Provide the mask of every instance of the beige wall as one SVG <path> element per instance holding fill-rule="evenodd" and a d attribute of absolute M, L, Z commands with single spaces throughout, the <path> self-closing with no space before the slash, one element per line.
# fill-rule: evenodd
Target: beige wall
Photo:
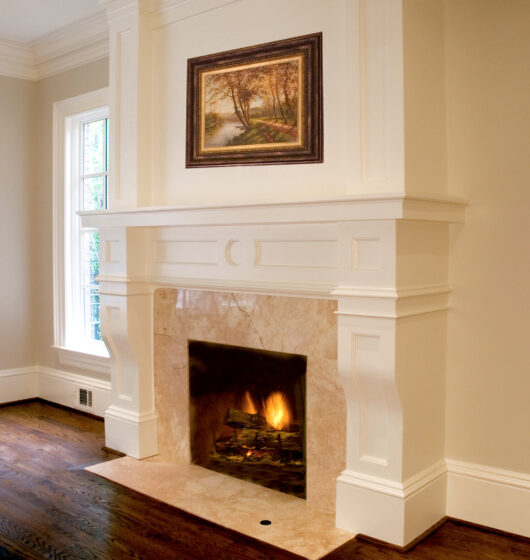
<path fill-rule="evenodd" d="M 446 136 L 444 42 L 444 7 L 443 0 L 403 0 L 403 63 L 404 79 L 405 187 L 407 194 L 436 197 L 447 193 L 447 149 Z"/>
<path fill-rule="evenodd" d="M 470 200 L 466 223 L 453 229 L 451 240 L 451 284 L 454 290 L 449 318 L 448 345 L 447 414 L 446 450 L 448 458 L 530 473 L 530 111 L 529 107 L 530 77 L 530 2 L 526 0 L 445 0 L 448 158 L 448 177 L 451 194 L 462 196 Z"/>
<path fill-rule="evenodd" d="M 35 200 L 37 210 L 35 215 L 36 259 L 35 267 L 38 272 L 38 281 L 36 287 L 36 296 L 38 355 L 38 363 L 43 366 L 56 367 L 56 354 L 50 347 L 53 343 L 53 274 L 52 191 L 52 108 L 54 102 L 108 86 L 108 59 L 103 59 L 40 81 L 36 85 L 36 115 Z"/>
<path fill-rule="evenodd" d="M 1 198 L 0 211 L 0 261 L 1 265 L 0 282 L 0 370 L 34 365 L 36 360 L 33 323 L 34 317 L 33 278 L 36 271 L 33 261 L 32 226 L 33 218 L 32 182 L 33 128 L 35 83 L 7 77 L 0 77 L 0 194 Z"/>

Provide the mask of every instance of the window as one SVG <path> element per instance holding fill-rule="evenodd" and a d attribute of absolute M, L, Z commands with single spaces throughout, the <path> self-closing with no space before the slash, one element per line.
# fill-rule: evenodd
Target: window
<path fill-rule="evenodd" d="M 98 284 L 96 279 L 99 273 L 99 235 L 96 229 L 82 227 L 78 212 L 84 210 L 99 210 L 107 208 L 108 185 L 109 123 L 106 90 L 99 91 L 58 103 L 54 107 L 54 248 L 55 322 L 55 345 L 58 349 L 61 363 L 92 369 L 108 369 L 108 364 L 96 361 L 93 356 L 109 356 L 101 337 Z"/>
<path fill-rule="evenodd" d="M 67 157 L 71 165 L 70 181 L 66 181 L 67 214 L 65 220 L 69 229 L 66 239 L 69 249 L 66 261 L 66 275 L 67 327 L 65 343 L 67 347 L 80 347 L 94 352 L 101 341 L 99 310 L 99 292 L 96 278 L 99 272 L 99 235 L 97 230 L 82 228 L 77 212 L 83 210 L 99 210 L 107 208 L 108 169 L 108 109 L 101 109 L 69 118 L 69 144 L 66 148 Z"/>

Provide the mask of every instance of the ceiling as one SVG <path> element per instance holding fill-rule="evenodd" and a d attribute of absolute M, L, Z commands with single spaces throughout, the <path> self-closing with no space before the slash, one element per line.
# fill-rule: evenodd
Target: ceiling
<path fill-rule="evenodd" d="M 92 15 L 103 10 L 97 0 L 0 0 L 0 38 L 24 42 L 31 42 L 51 32 Z"/>

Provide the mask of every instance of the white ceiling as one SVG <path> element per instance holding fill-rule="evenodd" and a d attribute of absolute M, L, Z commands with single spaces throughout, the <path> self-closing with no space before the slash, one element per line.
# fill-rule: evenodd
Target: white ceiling
<path fill-rule="evenodd" d="M 101 11 L 103 11 L 97 0 L 0 0 L 0 38 L 26 42 L 35 40 L 51 32 Z"/>

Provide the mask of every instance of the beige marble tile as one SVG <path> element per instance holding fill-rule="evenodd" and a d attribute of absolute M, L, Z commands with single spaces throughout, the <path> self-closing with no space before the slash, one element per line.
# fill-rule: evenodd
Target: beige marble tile
<path fill-rule="evenodd" d="M 335 514 L 336 477 L 345 469 L 346 429 L 346 414 L 344 394 L 338 378 L 337 363 L 337 347 L 336 302 L 332 300 L 190 290 L 158 289 L 154 299 L 155 388 L 156 407 L 159 420 L 159 452 L 162 459 L 168 462 L 189 462 L 189 400 L 187 340 L 192 339 L 307 355 L 306 395 L 307 447 L 307 505 Z"/>
<path fill-rule="evenodd" d="M 320 558 L 350 540 L 354 535 L 334 528 L 334 515 L 314 509 L 304 500 L 193 465 L 162 462 L 160 457 L 140 461 L 127 457 L 89 467 L 88 471 L 96 474 L 207 520 L 313 560 Z M 266 518 L 273 523 L 265 527 L 258 522 Z"/>

